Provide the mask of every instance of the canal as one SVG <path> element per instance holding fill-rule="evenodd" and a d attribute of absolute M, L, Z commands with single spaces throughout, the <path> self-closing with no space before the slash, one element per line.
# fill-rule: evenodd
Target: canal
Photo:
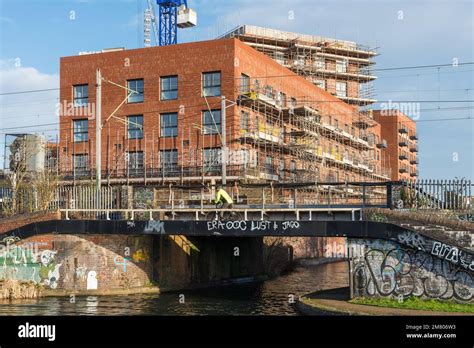
<path fill-rule="evenodd" d="M 30 315 L 34 316 L 51 315 L 93 315 L 106 316 L 129 315 L 273 315 L 285 315 L 290 316 L 298 314 L 289 300 L 289 295 L 295 295 L 295 299 L 304 294 L 314 291 L 348 286 L 348 268 L 347 261 L 327 264 L 308 266 L 299 266 L 293 271 L 280 277 L 262 282 L 241 284 L 236 284 L 229 286 L 155 295 L 150 295 L 83 297 L 76 297 L 75 303 L 71 303 L 69 298 L 43 298 L 35 300 L 28 300 L 5 302 L 0 302 L 0 316 L 11 315 Z"/>

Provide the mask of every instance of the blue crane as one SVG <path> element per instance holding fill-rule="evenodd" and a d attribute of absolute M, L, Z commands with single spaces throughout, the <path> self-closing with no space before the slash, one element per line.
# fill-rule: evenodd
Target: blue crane
<path fill-rule="evenodd" d="M 156 0 L 159 7 L 159 46 L 163 46 L 177 44 L 177 28 L 186 28 L 195 26 L 197 23 L 197 17 L 196 12 L 188 8 L 187 0 Z"/>

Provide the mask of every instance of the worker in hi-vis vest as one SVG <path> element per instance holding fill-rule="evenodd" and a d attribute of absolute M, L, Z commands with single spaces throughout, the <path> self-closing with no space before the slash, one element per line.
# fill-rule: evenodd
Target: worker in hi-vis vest
<path fill-rule="evenodd" d="M 230 195 L 226 192 L 222 186 L 218 186 L 218 190 L 216 194 L 216 198 L 212 201 L 222 209 L 231 209 L 233 204 L 233 201 Z"/>

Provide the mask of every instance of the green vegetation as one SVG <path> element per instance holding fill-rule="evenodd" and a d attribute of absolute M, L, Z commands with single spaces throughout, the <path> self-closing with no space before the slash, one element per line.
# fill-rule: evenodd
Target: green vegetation
<path fill-rule="evenodd" d="M 350 301 L 350 303 L 365 305 L 394 308 L 410 309 L 430 311 L 451 312 L 474 313 L 474 304 L 463 304 L 452 301 L 441 301 L 432 299 L 430 300 L 425 300 L 415 297 L 410 297 L 400 302 L 396 299 L 382 298 L 357 298 Z"/>
<path fill-rule="evenodd" d="M 376 222 L 388 222 L 388 218 L 384 215 L 380 213 L 374 213 L 370 216 L 370 220 Z"/>

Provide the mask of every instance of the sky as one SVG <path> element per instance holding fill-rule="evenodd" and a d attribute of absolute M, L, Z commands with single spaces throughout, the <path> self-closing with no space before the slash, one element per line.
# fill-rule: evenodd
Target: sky
<path fill-rule="evenodd" d="M 225 0 L 188 0 L 189 6 L 198 12 L 198 27 L 179 31 L 179 42 L 209 40 L 225 33 L 238 25 L 247 24 L 353 41 L 377 49 L 380 55 L 375 58 L 378 79 L 375 83 L 375 97 L 381 102 L 375 107 L 383 107 L 382 103 L 403 102 L 421 112 L 410 115 L 416 119 L 420 140 L 420 177 L 428 179 L 474 178 L 474 64 L 462 64 L 474 62 L 474 2 L 469 0 L 404 0 L 400 1 L 380 0 Z M 57 133 L 57 111 L 59 79 L 59 57 L 76 55 L 81 51 L 92 51 L 113 47 L 124 47 L 128 49 L 143 47 L 143 14 L 147 0 L 0 0 L 0 165 L 3 168 L 3 150 L 5 133 L 33 132 L 42 133 L 54 141 Z M 401 68 L 442 64 L 448 67 L 415 69 L 383 70 L 397 67 Z M 51 88 L 53 91 L 8 95 L 1 94 Z"/>

